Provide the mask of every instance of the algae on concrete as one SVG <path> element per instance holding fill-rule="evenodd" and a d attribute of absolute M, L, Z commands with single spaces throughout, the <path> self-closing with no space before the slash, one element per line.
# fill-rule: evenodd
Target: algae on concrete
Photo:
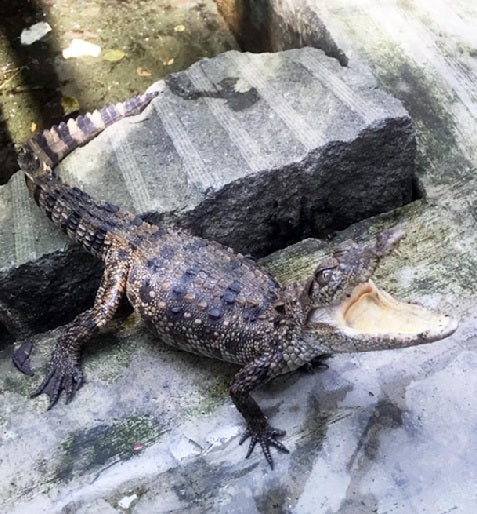
<path fill-rule="evenodd" d="M 157 440 L 164 433 L 159 421 L 148 416 L 138 416 L 117 420 L 113 420 L 111 424 L 104 424 L 96 425 L 90 428 L 76 430 L 68 434 L 61 444 L 61 458 L 53 475 L 53 480 L 58 481 L 69 482 L 74 477 L 100 470 L 106 465 L 122 460 L 129 459 L 142 451 Z"/>

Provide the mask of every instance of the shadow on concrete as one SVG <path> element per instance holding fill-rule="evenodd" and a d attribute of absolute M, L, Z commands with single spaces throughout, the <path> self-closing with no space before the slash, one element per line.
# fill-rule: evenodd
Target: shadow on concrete
<path fill-rule="evenodd" d="M 5 184 L 17 168 L 17 156 L 12 138 L 6 122 L 6 116 L 0 103 L 0 184 Z"/>
<path fill-rule="evenodd" d="M 322 49 L 327 56 L 337 59 L 341 66 L 347 66 L 348 59 L 344 52 L 339 48 L 322 21 L 313 10 L 308 7 L 304 2 L 296 1 L 289 4 L 277 2 L 276 0 L 216 0 L 220 12 L 229 26 L 242 50 L 252 52 L 276 52 L 294 48 L 301 48 L 308 46 Z"/>
<path fill-rule="evenodd" d="M 0 31 L 5 37 L 7 46 L 6 50 L 14 67 L 19 70 L 21 85 L 3 90 L 3 95 L 16 95 L 20 104 L 29 103 L 38 114 L 35 120 L 38 129 L 58 123 L 63 117 L 61 102 L 60 82 L 55 70 L 53 63 L 55 55 L 60 51 L 52 36 L 28 46 L 21 45 L 20 36 L 23 29 L 41 21 L 48 21 L 47 7 L 37 0 L 28 1 L 20 0 L 0 1 Z M 14 141 L 7 125 L 8 115 L 5 111 L 5 101 L 0 117 L 0 183 L 5 183 L 18 168 L 16 162 L 16 153 L 12 143 L 22 141 Z"/>

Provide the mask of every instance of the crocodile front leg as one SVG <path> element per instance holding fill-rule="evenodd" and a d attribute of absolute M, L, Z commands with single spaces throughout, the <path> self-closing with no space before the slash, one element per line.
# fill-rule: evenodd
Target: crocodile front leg
<path fill-rule="evenodd" d="M 254 388 L 267 381 L 275 375 L 280 374 L 278 370 L 285 365 L 284 361 L 277 356 L 273 355 L 266 355 L 246 365 L 236 374 L 231 383 L 230 392 L 231 397 L 235 405 L 245 420 L 247 425 L 246 431 L 240 440 L 240 444 L 250 437 L 250 442 L 246 457 L 250 456 L 257 443 L 259 443 L 266 459 L 271 468 L 273 469 L 273 461 L 270 451 L 271 445 L 284 453 L 289 453 L 286 447 L 276 439 L 285 435 L 285 431 L 271 427 L 267 419 L 256 402 L 249 394 Z"/>
<path fill-rule="evenodd" d="M 49 398 L 48 410 L 52 408 L 57 402 L 62 390 L 66 393 L 66 402 L 70 401 L 83 382 L 83 375 L 79 364 L 81 347 L 102 327 L 106 325 L 113 317 L 124 294 L 127 277 L 130 265 L 130 253 L 125 251 L 115 251 L 110 253 L 106 259 L 105 271 L 92 308 L 79 315 L 70 323 L 62 327 L 59 338 L 52 353 L 49 364 L 48 372 L 44 379 L 37 389 L 33 392 L 32 397 L 45 393 Z"/>

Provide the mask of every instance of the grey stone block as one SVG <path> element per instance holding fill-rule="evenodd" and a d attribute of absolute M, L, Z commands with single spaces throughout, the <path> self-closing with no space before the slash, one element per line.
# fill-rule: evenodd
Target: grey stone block
<path fill-rule="evenodd" d="M 95 139 L 66 158 L 59 166 L 59 172 L 65 181 L 83 188 L 99 199 L 113 202 L 137 212 L 155 211 L 157 220 L 187 227 L 197 234 L 227 244 L 244 253 L 261 256 L 308 236 L 325 236 L 356 221 L 409 202 L 413 199 L 415 138 L 410 117 L 399 102 L 378 89 L 372 75 L 364 66 L 344 67 L 318 49 L 305 48 L 277 54 L 244 54 L 234 51 L 201 61 L 155 85 L 162 93 L 141 115 L 118 122 Z M 65 321 L 91 300 L 101 269 L 99 265 L 95 268 L 88 257 L 82 262 L 28 196 L 21 177 L 16 175 L 0 192 L 3 207 L 0 223 L 0 308 L 11 332 L 21 325 L 35 329 L 52 327 L 60 317 Z M 23 280 L 23 289 L 16 291 L 16 278 L 19 274 L 35 280 Z M 58 289 L 61 282 L 69 285 L 64 287 L 71 310 L 65 309 L 65 295 Z M 19 268 L 45 255 L 49 256 L 33 267 Z M 53 280 L 46 270 L 52 269 L 52 258 L 58 271 Z"/>

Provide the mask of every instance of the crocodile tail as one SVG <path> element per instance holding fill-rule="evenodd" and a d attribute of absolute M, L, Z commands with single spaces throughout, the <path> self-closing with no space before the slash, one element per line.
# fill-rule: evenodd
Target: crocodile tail
<path fill-rule="evenodd" d="M 34 200 L 46 213 L 48 217 L 72 239 L 77 241 L 87 250 L 100 257 L 104 256 L 108 246 L 108 238 L 122 229 L 132 224 L 136 227 L 143 224 L 142 219 L 107 202 L 96 202 L 86 193 L 61 181 L 53 168 L 69 153 L 90 141 L 108 126 L 123 118 L 141 112 L 158 93 L 147 93 L 118 104 L 109 106 L 97 111 L 69 119 L 67 123 L 61 123 L 48 130 L 35 134 L 24 146 L 19 155 L 18 161 L 20 168 L 25 174 L 26 183 Z"/>
<path fill-rule="evenodd" d="M 53 168 L 67 155 L 78 147 L 86 144 L 109 126 L 123 118 L 140 113 L 158 94 L 158 92 L 151 92 L 135 97 L 114 105 L 110 105 L 99 110 L 72 118 L 32 136 L 23 147 L 18 160 L 20 168 L 26 173 L 27 183 L 32 190 L 33 184 L 51 174 Z"/>

